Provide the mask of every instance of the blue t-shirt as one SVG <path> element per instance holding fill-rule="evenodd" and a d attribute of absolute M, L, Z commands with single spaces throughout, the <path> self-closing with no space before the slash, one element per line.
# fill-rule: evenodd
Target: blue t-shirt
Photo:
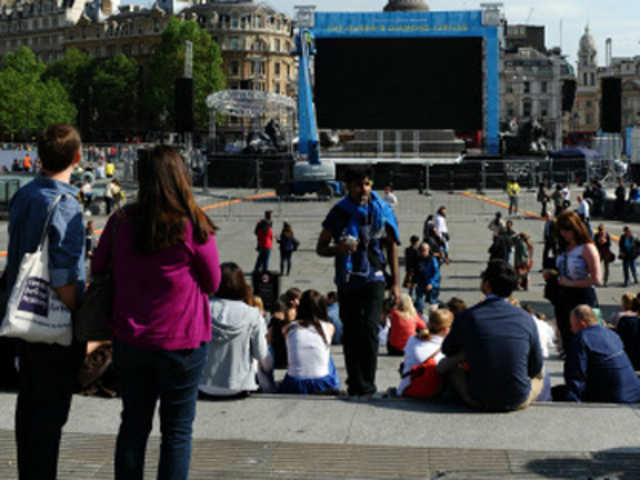
<path fill-rule="evenodd" d="M 10 201 L 9 212 L 9 241 L 6 272 L 7 291 L 10 292 L 17 278 L 20 263 L 25 254 L 35 252 L 39 244 L 43 228 L 50 206 L 59 194 L 65 194 L 54 210 L 49 226 L 49 268 L 51 287 L 57 287 L 77 283 L 79 295 L 83 292 L 86 277 L 85 266 L 85 231 L 81 206 L 77 200 L 78 190 L 71 185 L 40 175 L 20 189 Z"/>
<path fill-rule="evenodd" d="M 350 255 L 353 268 L 349 273 L 347 267 L 347 259 L 349 255 L 335 255 L 335 267 L 336 273 L 335 282 L 339 289 L 359 287 L 371 282 L 385 282 L 384 271 L 386 263 L 381 244 L 382 239 L 386 237 L 386 230 L 379 232 L 374 232 L 371 226 L 371 218 L 373 214 L 373 206 L 369 204 L 369 218 L 362 219 L 359 231 L 357 251 Z M 334 242 L 339 243 L 346 234 L 347 227 L 351 219 L 351 215 L 337 204 L 329 212 L 321 227 L 331 232 Z"/>
<path fill-rule="evenodd" d="M 564 368 L 565 381 L 569 391 L 569 399 L 577 402 L 584 401 L 597 402 L 630 403 L 640 402 L 640 382 L 624 349 L 623 344 L 619 336 L 608 328 L 596 325 L 582 330 L 573 336 L 568 350 Z"/>

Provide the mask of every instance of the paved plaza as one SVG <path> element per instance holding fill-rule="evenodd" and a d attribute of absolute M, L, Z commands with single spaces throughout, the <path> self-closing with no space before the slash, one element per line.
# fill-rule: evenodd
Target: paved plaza
<path fill-rule="evenodd" d="M 636 406 L 600 405 L 536 404 L 523 411 L 505 414 L 474 413 L 461 406 L 388 398 L 380 394 L 368 401 L 331 397 L 256 395 L 244 400 L 211 402 L 200 400 L 194 428 L 192 479 L 343 479 L 492 479 L 497 478 L 640 479 L 640 412 Z M 256 255 L 253 228 L 265 209 L 274 211 L 274 233 L 278 234 L 284 220 L 290 222 L 301 245 L 294 255 L 291 276 L 282 278 L 282 290 L 294 285 L 302 289 L 332 290 L 333 261 L 316 256 L 315 245 L 322 221 L 333 202 L 304 199 L 282 202 L 268 193 L 245 190 L 212 190 L 197 197 L 220 228 L 217 238 L 222 261 L 235 261 L 247 272 L 252 270 Z M 504 209 L 486 200 L 441 192 L 426 196 L 411 192 L 396 192 L 399 198 L 398 214 L 404 248 L 411 234 L 421 235 L 424 218 L 442 205 L 448 206 L 453 263 L 443 271 L 441 300 L 456 296 L 471 304 L 480 300 L 479 275 L 487 260 L 491 234 L 486 227 L 496 211 Z M 59 475 L 62 480 L 112 478 L 112 455 L 119 421 L 120 399 L 76 397 L 64 434 Z M 519 299 L 550 315 L 552 310 L 544 298 L 540 267 L 542 222 L 524 215 L 515 221 L 515 229 L 532 234 L 536 248 L 531 290 L 517 294 Z M 0 478 L 10 480 L 17 478 L 13 432 L 14 393 L 0 393 Z M 620 262 L 612 265 L 610 287 L 597 289 L 604 316 L 614 311 L 624 290 Z M 379 392 L 398 384 L 399 357 L 390 357 L 381 349 L 377 379 Z M 148 478 L 154 478 L 158 452 L 158 421 L 147 454 Z M 562 382 L 562 364 L 555 356 L 546 363 L 554 384 Z M 525 192 L 520 201 L 522 208 L 539 214 L 534 192 Z M 342 383 L 345 379 L 344 360 L 339 347 L 332 350 Z M 486 192 L 488 199 L 504 203 L 506 195 L 500 192 Z M 6 223 L 0 225 L 0 250 L 6 249 Z M 619 234 L 622 223 L 604 222 L 611 233 Z M 279 255 L 275 248 L 270 261 L 272 271 L 279 268 Z M 99 216 L 93 218 L 99 229 L 107 219 Z"/>

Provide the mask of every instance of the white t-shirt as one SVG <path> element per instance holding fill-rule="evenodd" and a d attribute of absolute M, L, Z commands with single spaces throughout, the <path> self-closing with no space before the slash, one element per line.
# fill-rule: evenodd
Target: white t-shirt
<path fill-rule="evenodd" d="M 548 358 L 550 354 L 550 349 L 554 348 L 555 344 L 556 336 L 553 327 L 546 322 L 532 315 L 537 327 L 541 349 L 543 354 L 543 358 Z"/>
<path fill-rule="evenodd" d="M 568 188 L 566 187 L 565 187 L 561 189 L 561 193 L 563 198 L 563 200 L 570 201 L 570 192 Z"/>
<path fill-rule="evenodd" d="M 385 202 L 387 202 L 394 210 L 397 205 L 398 205 L 398 201 L 397 197 L 392 193 L 390 192 L 385 194 L 383 198 Z"/>
<path fill-rule="evenodd" d="M 577 213 L 583 217 L 583 218 L 588 219 L 590 218 L 590 210 L 589 203 L 585 200 L 583 199 L 578 207 L 577 212 Z"/>
<path fill-rule="evenodd" d="M 91 194 L 92 192 L 92 188 L 90 184 L 88 183 L 84 183 L 81 187 L 81 191 L 85 194 Z"/>
<path fill-rule="evenodd" d="M 448 233 L 448 229 L 445 217 L 439 214 L 435 216 L 435 218 L 434 225 L 437 232 L 441 238 L 444 233 Z"/>
<path fill-rule="evenodd" d="M 290 376 L 300 378 L 320 378 L 329 374 L 329 362 L 331 339 L 330 333 L 332 328 L 331 324 L 327 322 L 320 322 L 322 326 L 327 342 L 324 341 L 312 324 L 304 328 L 299 323 L 295 323 L 289 327 L 286 337 L 288 360 L 288 368 L 287 372 Z"/>
<path fill-rule="evenodd" d="M 404 363 L 403 374 L 409 372 L 414 366 L 418 365 L 434 354 L 435 351 L 441 348 L 444 338 L 438 335 L 432 335 L 431 339 L 425 341 L 421 340 L 416 336 L 412 336 L 408 341 L 404 350 Z M 400 383 L 397 390 L 397 394 L 401 395 L 411 382 L 410 375 L 401 379 Z M 446 356 L 440 352 L 435 355 L 436 365 Z"/>

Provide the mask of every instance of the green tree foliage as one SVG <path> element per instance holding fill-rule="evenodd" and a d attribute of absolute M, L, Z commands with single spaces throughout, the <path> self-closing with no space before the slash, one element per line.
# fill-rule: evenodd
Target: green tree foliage
<path fill-rule="evenodd" d="M 68 94 L 59 81 L 52 79 L 44 80 L 43 77 L 46 67 L 33 53 L 29 48 L 22 46 L 19 50 L 6 54 L 3 58 L 0 68 L 0 131 L 7 134 L 28 137 L 42 130 L 49 124 L 55 122 L 61 122 L 74 123 L 77 111 L 69 99 Z"/>
<path fill-rule="evenodd" d="M 184 74 L 185 41 L 190 39 L 193 43 L 194 111 L 196 128 L 205 129 L 208 123 L 208 113 L 205 101 L 207 96 L 225 87 L 225 78 L 222 68 L 222 55 L 219 47 L 205 30 L 201 29 L 195 21 L 181 21 L 172 17 L 163 33 L 160 42 L 155 49 L 149 63 L 148 79 L 143 98 L 145 108 L 150 115 L 153 127 L 165 130 L 172 130 L 175 123 L 174 98 L 175 81 Z"/>
<path fill-rule="evenodd" d="M 44 74 L 44 79 L 49 79 L 54 78 L 58 80 L 69 94 L 71 100 L 78 110 L 78 125 L 84 136 L 89 132 L 92 117 L 91 96 L 91 87 L 96 65 L 96 61 L 88 55 L 75 48 L 67 48 L 63 58 L 49 64 Z"/>
<path fill-rule="evenodd" d="M 95 109 L 96 128 L 104 130 L 128 130 L 133 129 L 137 126 L 136 117 L 138 101 L 138 90 L 139 68 L 136 62 L 121 53 L 96 67 L 92 88 L 93 105 Z"/>

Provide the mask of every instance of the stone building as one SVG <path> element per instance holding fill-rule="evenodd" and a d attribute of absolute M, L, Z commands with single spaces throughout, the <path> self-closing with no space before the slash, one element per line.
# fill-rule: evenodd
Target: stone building
<path fill-rule="evenodd" d="M 160 0 L 149 8 L 125 6 L 116 14 L 103 17 L 87 9 L 75 25 L 65 33 L 65 46 L 76 48 L 98 58 L 107 58 L 123 53 L 143 64 L 148 60 L 171 16 L 198 22 L 221 47 L 228 87 L 232 89 L 247 88 L 291 95 L 295 95 L 295 59 L 289 54 L 293 49 L 293 40 L 290 35 L 292 27 L 290 18 L 266 5 L 252 2 L 227 2 L 201 1 L 195 4 L 176 0 Z"/>
<path fill-rule="evenodd" d="M 622 80 L 622 127 L 640 126 L 640 76 L 635 78 Z"/>
<path fill-rule="evenodd" d="M 575 132 L 597 132 L 600 127 L 600 90 L 597 61 L 597 51 L 594 38 L 589 31 L 589 27 L 587 26 L 579 44 L 577 74 L 577 87 L 576 96 L 572 118 L 572 130 Z"/>
<path fill-rule="evenodd" d="M 55 60 L 64 55 L 64 32 L 78 21 L 89 2 L 85 0 L 34 0 L 30 1 L 8 0 L 0 0 L 0 56 L 8 52 L 17 50 L 22 46 L 28 46 L 42 60 L 46 62 Z M 103 4 L 98 4 L 107 15 L 115 11 L 117 5 L 113 4 L 119 0 L 104 0 Z"/>

